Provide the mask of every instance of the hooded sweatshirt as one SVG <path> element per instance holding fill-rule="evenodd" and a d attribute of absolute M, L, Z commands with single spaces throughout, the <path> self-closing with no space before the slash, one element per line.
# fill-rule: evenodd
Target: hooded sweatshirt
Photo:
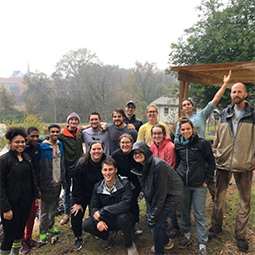
<path fill-rule="evenodd" d="M 138 176 L 145 199 L 147 208 L 146 213 L 147 224 L 151 227 L 157 223 L 164 210 L 170 211 L 174 211 L 181 210 L 183 206 L 184 200 L 184 187 L 183 182 L 179 176 L 176 172 L 168 163 L 161 159 L 153 156 L 152 152 L 149 146 L 143 141 L 137 141 L 133 146 L 132 151 L 139 149 L 145 156 L 145 164 L 144 168 L 140 163 L 135 169 L 132 170 L 133 173 L 138 175 Z"/>

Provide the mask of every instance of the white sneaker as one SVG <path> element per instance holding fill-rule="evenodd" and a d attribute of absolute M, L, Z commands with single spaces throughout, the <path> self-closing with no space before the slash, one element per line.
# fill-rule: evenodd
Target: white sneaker
<path fill-rule="evenodd" d="M 206 250 L 206 245 L 202 244 L 199 244 L 199 255 L 207 255 L 208 254 Z"/>
<path fill-rule="evenodd" d="M 136 247 L 135 243 L 133 242 L 131 247 L 127 249 L 127 254 L 130 255 L 139 255 L 139 254 Z"/>

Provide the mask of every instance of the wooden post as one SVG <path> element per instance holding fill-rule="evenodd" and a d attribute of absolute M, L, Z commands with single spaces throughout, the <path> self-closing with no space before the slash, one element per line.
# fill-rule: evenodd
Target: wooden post
<path fill-rule="evenodd" d="M 181 115 L 181 105 L 182 101 L 186 98 L 188 98 L 189 90 L 189 83 L 186 81 L 184 81 L 180 80 L 179 91 L 179 109 L 178 116 L 180 119 Z"/>

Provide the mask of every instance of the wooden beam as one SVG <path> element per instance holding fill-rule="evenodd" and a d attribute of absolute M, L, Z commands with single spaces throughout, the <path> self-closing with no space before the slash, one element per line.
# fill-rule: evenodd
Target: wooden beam
<path fill-rule="evenodd" d="M 190 82 L 207 85 L 217 86 L 221 86 L 223 82 L 221 81 L 223 80 L 216 77 L 206 75 L 199 73 L 192 72 L 185 70 L 180 70 L 178 74 L 178 80 L 186 81 L 186 82 L 190 83 Z"/>

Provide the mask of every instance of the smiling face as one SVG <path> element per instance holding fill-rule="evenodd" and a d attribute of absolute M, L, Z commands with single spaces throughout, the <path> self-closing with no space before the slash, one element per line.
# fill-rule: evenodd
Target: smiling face
<path fill-rule="evenodd" d="M 34 146 L 38 144 L 39 138 L 39 132 L 37 131 L 32 131 L 32 133 L 31 131 L 27 137 L 27 140 L 28 144 L 32 145 Z"/>
<path fill-rule="evenodd" d="M 125 108 L 126 114 L 128 117 L 132 117 L 136 109 L 134 105 L 130 103 L 131 104 L 128 104 Z"/>
<path fill-rule="evenodd" d="M 74 130 L 75 129 L 76 129 L 79 123 L 79 122 L 78 118 L 73 117 L 75 118 L 70 118 L 68 122 L 69 128 Z"/>
<path fill-rule="evenodd" d="M 108 187 L 112 187 L 114 183 L 116 178 L 117 168 L 116 168 L 112 165 L 108 165 L 104 163 L 102 167 L 102 170 L 101 171 L 106 183 Z"/>
<path fill-rule="evenodd" d="M 93 145 L 92 143 L 90 150 L 90 154 L 92 161 L 97 162 L 99 162 L 101 160 L 104 150 L 101 143 L 94 143 Z"/>
<path fill-rule="evenodd" d="M 132 149 L 133 143 L 128 137 L 123 137 L 120 141 L 120 148 L 123 152 L 124 154 L 128 154 L 130 153 Z"/>
<path fill-rule="evenodd" d="M 193 129 L 190 123 L 183 123 L 182 125 L 181 123 L 179 130 L 180 130 L 180 134 L 184 137 L 185 140 L 187 140 L 191 137 L 193 133 Z"/>
<path fill-rule="evenodd" d="M 49 131 L 49 135 L 50 139 L 48 140 L 52 143 L 56 143 L 56 142 L 58 139 L 60 135 L 60 129 L 56 127 L 52 127 Z"/>
<path fill-rule="evenodd" d="M 140 151 L 142 150 L 136 149 L 133 151 L 133 157 L 136 162 L 141 164 L 144 165 L 145 165 L 145 155 Z"/>
<path fill-rule="evenodd" d="M 121 127 L 125 126 L 124 120 L 124 116 L 120 113 L 114 111 L 113 114 L 113 121 L 114 125 L 118 128 L 123 128 Z"/>
<path fill-rule="evenodd" d="M 149 107 L 147 110 L 146 114 L 149 122 L 157 122 L 157 118 L 158 114 L 157 108 L 152 106 L 153 107 Z"/>
<path fill-rule="evenodd" d="M 231 95 L 232 103 L 236 105 L 245 105 L 244 101 L 247 96 L 248 96 L 248 92 L 247 94 L 245 86 L 241 83 L 236 83 L 238 84 L 234 84 L 231 89 Z"/>
<path fill-rule="evenodd" d="M 164 140 L 164 136 L 165 138 L 162 128 L 158 127 L 154 127 L 152 130 L 152 135 L 153 141 L 157 144 Z"/>
<path fill-rule="evenodd" d="M 182 110 L 185 114 L 185 115 L 189 116 L 193 115 L 194 106 L 192 104 L 189 100 L 184 100 L 182 103 Z"/>
<path fill-rule="evenodd" d="M 91 126 L 93 130 L 98 129 L 101 123 L 100 119 L 98 115 L 93 115 L 95 114 L 91 115 L 90 116 L 89 123 Z"/>
<path fill-rule="evenodd" d="M 26 144 L 25 142 L 25 138 L 23 136 L 19 135 L 16 136 L 9 142 L 11 150 L 17 152 L 19 154 L 23 152 L 25 148 Z"/>

